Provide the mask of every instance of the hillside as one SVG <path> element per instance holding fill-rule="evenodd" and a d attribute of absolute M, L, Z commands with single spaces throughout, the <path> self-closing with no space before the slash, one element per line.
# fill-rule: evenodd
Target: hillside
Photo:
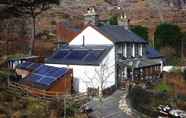
<path fill-rule="evenodd" d="M 55 6 L 49 10 L 40 15 L 37 19 L 37 23 L 36 25 L 37 29 L 37 33 L 42 37 L 37 38 L 45 40 L 38 40 L 36 44 L 37 54 L 44 55 L 43 50 L 47 50 L 48 52 L 52 52 L 55 46 L 52 42 L 56 42 L 56 24 L 61 21 L 66 20 L 73 22 L 77 25 L 79 22 L 83 22 L 83 16 L 86 12 L 87 8 L 92 6 L 96 8 L 96 12 L 98 13 L 101 20 L 107 20 L 111 15 L 118 14 L 117 6 L 121 6 L 125 11 L 127 15 L 130 20 L 130 25 L 142 25 L 148 27 L 150 32 L 150 39 L 153 39 L 153 36 L 156 25 L 160 23 L 161 16 L 165 22 L 169 22 L 177 24 L 182 28 L 182 30 L 186 31 L 186 1 L 181 4 L 177 1 L 185 1 L 183 0 L 145 0 L 121 0 L 121 3 L 118 3 L 117 0 L 62 0 L 59 6 Z M 11 44 L 9 51 L 10 52 L 16 51 L 13 47 L 17 48 L 16 43 L 21 34 L 26 34 L 30 37 L 31 32 L 29 19 L 23 19 L 20 23 L 14 20 L 10 19 L 12 23 L 7 27 L 13 31 L 13 35 L 18 38 L 14 38 L 12 35 L 10 40 L 13 40 L 13 42 L 10 41 L 9 45 Z M 8 51 L 8 46 L 5 45 L 9 42 L 6 41 L 7 37 L 4 37 L 3 32 L 0 39 L 0 45 L 1 49 L 7 49 Z M 1 22 L 2 28 L 1 30 L 7 32 L 6 29 L 7 26 L 2 25 L 7 23 L 6 22 Z M 23 42 L 28 42 L 27 40 L 19 39 Z M 25 50 L 28 46 L 24 47 L 20 47 Z M 28 33 L 21 33 L 22 29 L 23 31 Z M 162 1 L 160 2 L 154 2 L 156 1 Z M 46 41 L 45 39 L 51 39 Z M 48 51 L 49 47 L 51 51 Z M 41 43 L 46 45 L 41 45 Z"/>
<path fill-rule="evenodd" d="M 160 16 L 161 14 L 164 20 L 164 21 L 169 22 L 175 23 L 182 27 L 184 31 L 185 29 L 186 31 L 186 20 L 185 22 L 186 14 L 186 4 L 182 4 L 178 1 L 182 1 L 180 0 L 176 0 L 172 2 L 169 2 L 172 0 L 166 0 L 162 2 L 158 3 L 157 2 L 153 2 L 153 0 L 120 0 L 123 1 L 119 4 L 114 0 L 63 0 L 61 3 L 60 7 L 56 7 L 49 11 L 47 15 L 45 13 L 44 16 L 48 18 L 46 19 L 49 23 L 50 19 L 47 19 L 51 17 L 51 20 L 53 20 L 56 22 L 58 22 L 65 18 L 70 19 L 75 19 L 73 18 L 79 19 L 83 19 L 83 15 L 88 7 L 93 6 L 96 8 L 97 13 L 99 13 L 101 19 L 105 20 L 106 19 L 112 15 L 110 14 L 114 14 L 118 11 L 116 6 L 121 6 L 126 12 L 130 20 L 130 24 L 133 25 L 142 25 L 146 26 L 150 28 L 151 32 L 153 32 L 155 27 L 159 22 L 160 24 Z M 42 16 L 40 16 L 44 19 L 41 21 L 45 22 L 45 18 Z M 42 25 L 44 24 L 40 25 L 40 28 L 44 26 Z"/>

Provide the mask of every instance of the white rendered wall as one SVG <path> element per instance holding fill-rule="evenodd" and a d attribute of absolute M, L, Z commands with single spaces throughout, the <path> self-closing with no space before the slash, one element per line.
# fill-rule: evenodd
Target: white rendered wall
<path fill-rule="evenodd" d="M 85 45 L 113 45 L 112 41 L 111 41 L 106 37 L 93 28 L 94 27 L 89 26 L 86 28 L 77 36 L 68 44 L 71 45 L 82 45 L 83 43 L 83 38 L 84 36 L 84 41 Z"/>
<path fill-rule="evenodd" d="M 45 64 L 48 65 L 56 67 L 66 67 L 71 68 L 73 69 L 74 83 L 74 87 L 76 91 L 82 93 L 82 92 L 86 92 L 88 87 L 96 88 L 100 87 L 101 82 L 98 76 L 101 73 L 97 73 L 96 71 L 100 72 L 100 67 L 102 66 L 95 66 L 77 65 L 71 65 L 53 64 Z M 101 64 L 105 64 L 108 68 L 109 67 L 107 71 L 106 69 L 105 75 L 106 77 L 108 73 L 109 75 L 108 77 L 104 83 L 104 88 L 108 88 L 114 85 L 115 85 L 115 57 L 114 55 L 115 51 L 114 46 L 102 62 Z"/>

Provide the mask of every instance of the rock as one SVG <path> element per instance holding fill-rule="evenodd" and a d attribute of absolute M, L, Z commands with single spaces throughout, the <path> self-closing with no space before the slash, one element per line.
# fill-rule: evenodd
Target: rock
<path fill-rule="evenodd" d="M 11 118 L 21 118 L 21 112 L 19 111 L 17 111 L 13 113 Z"/>
<path fill-rule="evenodd" d="M 132 115 L 132 111 L 128 104 L 126 99 L 126 95 L 122 96 L 120 101 L 119 102 L 119 108 L 128 115 L 131 116 Z"/>

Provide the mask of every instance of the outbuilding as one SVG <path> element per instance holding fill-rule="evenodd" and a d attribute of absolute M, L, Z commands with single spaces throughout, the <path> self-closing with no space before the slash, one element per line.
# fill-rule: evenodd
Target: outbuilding
<path fill-rule="evenodd" d="M 73 89 L 72 82 L 73 84 L 73 73 L 72 69 L 66 68 L 60 68 L 49 66 L 43 64 L 39 64 L 28 62 L 26 62 L 18 66 L 17 70 L 16 68 L 17 74 L 18 74 L 22 73 L 22 77 L 19 81 L 18 83 L 33 95 L 51 96 L 55 95 L 70 94 L 72 94 L 71 93 Z"/>

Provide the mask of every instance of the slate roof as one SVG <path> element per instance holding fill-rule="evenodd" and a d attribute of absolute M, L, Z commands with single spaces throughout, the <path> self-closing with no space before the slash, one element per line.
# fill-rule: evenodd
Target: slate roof
<path fill-rule="evenodd" d="M 93 26 L 95 29 L 107 37 L 115 43 L 125 42 L 130 43 L 147 43 L 144 39 L 134 33 L 130 30 L 126 30 L 123 26 L 115 25 L 102 25 L 98 26 Z"/>
<path fill-rule="evenodd" d="M 57 64 L 74 65 L 99 65 L 108 53 L 112 47 L 113 46 L 107 45 L 97 46 L 93 45 L 89 45 L 87 46 L 83 46 L 85 47 L 79 46 L 68 46 L 64 48 L 62 48 L 55 52 L 52 56 L 47 59 L 46 58 L 46 63 L 51 64 Z"/>
<path fill-rule="evenodd" d="M 163 57 L 157 50 L 148 46 L 146 48 L 146 57 L 150 59 L 161 58 Z"/>

